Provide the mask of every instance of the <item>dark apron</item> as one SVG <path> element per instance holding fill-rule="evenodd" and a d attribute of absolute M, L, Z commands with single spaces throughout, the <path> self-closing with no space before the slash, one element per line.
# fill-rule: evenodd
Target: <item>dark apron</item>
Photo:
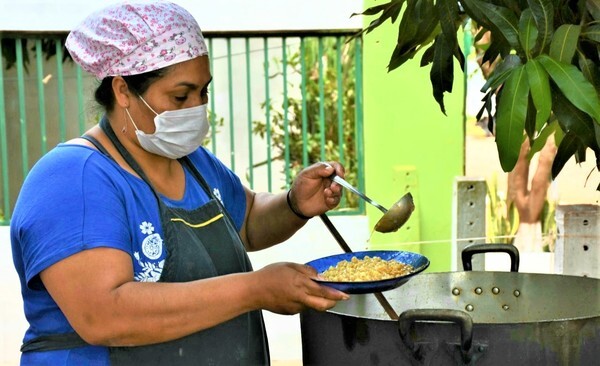
<path fill-rule="evenodd" d="M 199 208 L 190 211 L 166 206 L 139 166 L 118 140 L 105 116 L 100 122 L 100 126 L 116 147 L 125 160 L 152 189 L 157 198 L 167 253 L 163 271 L 158 282 L 185 282 L 234 273 L 249 272 L 252 268 L 240 237 L 231 219 L 219 200 L 214 197 L 209 186 L 187 157 L 179 159 L 183 166 L 188 169 L 211 198 L 209 202 Z M 252 311 L 210 328 L 175 340 L 146 346 L 124 347 L 109 347 L 111 365 L 264 365 L 269 364 L 268 344 L 261 311 Z M 25 343 L 21 348 L 21 352 L 65 349 L 88 345 L 75 333 L 37 337 Z M 84 136 L 107 155 L 107 151 L 90 136 Z"/>

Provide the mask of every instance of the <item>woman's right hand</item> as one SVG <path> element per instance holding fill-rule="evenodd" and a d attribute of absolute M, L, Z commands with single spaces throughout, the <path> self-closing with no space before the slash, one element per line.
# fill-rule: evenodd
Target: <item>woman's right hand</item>
<path fill-rule="evenodd" d="M 307 265 L 285 262 L 269 265 L 255 272 L 257 283 L 257 300 L 261 308 L 275 313 L 287 315 L 298 313 L 308 308 L 324 311 L 335 306 L 338 301 L 349 299 L 349 295 L 337 290 L 317 283 L 311 278 L 317 278 L 318 274 L 315 269 Z"/>

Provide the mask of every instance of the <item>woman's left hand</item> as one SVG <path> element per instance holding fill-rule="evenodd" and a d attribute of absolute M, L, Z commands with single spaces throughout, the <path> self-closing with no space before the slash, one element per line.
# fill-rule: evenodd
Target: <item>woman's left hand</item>
<path fill-rule="evenodd" d="M 342 193 L 342 187 L 333 181 L 330 177 L 334 174 L 344 177 L 344 168 L 340 163 L 331 161 L 332 162 L 322 162 L 316 163 L 302 170 L 295 179 L 292 185 L 290 195 L 290 202 L 296 212 L 308 217 L 317 216 L 335 207 L 339 204 Z"/>

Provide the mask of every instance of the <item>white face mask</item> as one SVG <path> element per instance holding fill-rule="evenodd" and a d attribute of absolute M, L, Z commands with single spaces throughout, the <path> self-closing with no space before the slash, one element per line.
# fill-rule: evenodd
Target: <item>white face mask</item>
<path fill-rule="evenodd" d="M 126 111 L 130 119 L 136 130 L 136 135 L 141 146 L 147 151 L 162 156 L 173 159 L 177 159 L 182 157 L 188 155 L 200 147 L 209 130 L 209 124 L 207 114 L 207 105 L 205 104 L 195 107 L 162 112 L 161 114 L 156 113 L 140 95 L 140 98 L 149 109 L 156 114 L 154 119 L 155 125 L 155 132 L 152 134 L 148 134 L 138 129 L 127 108 Z"/>

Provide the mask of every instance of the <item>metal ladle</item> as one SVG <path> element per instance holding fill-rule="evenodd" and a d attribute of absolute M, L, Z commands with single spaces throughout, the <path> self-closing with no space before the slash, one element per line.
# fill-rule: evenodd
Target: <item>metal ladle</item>
<path fill-rule="evenodd" d="M 375 230 L 383 233 L 396 231 L 408 220 L 415 208 L 411 193 L 407 193 L 396 202 L 390 210 L 377 203 L 358 190 L 345 180 L 334 173 L 330 178 L 335 182 L 358 195 L 366 201 L 376 207 L 384 213 L 383 217 L 376 223 Z M 329 219 L 327 215 L 323 213 L 319 216 L 334 237 L 339 246 L 347 253 L 351 253 L 352 250 Z M 373 294 L 386 312 L 389 317 L 393 320 L 398 320 L 398 315 L 384 295 L 380 292 L 374 292 Z"/>
<path fill-rule="evenodd" d="M 334 173 L 330 178 L 335 182 L 359 196 L 369 203 L 381 210 L 384 214 L 378 221 L 375 226 L 375 231 L 383 233 L 394 232 L 404 225 L 411 215 L 415 208 L 412 196 L 410 192 L 401 197 L 389 210 L 373 200 L 357 189 L 345 180 Z"/>

